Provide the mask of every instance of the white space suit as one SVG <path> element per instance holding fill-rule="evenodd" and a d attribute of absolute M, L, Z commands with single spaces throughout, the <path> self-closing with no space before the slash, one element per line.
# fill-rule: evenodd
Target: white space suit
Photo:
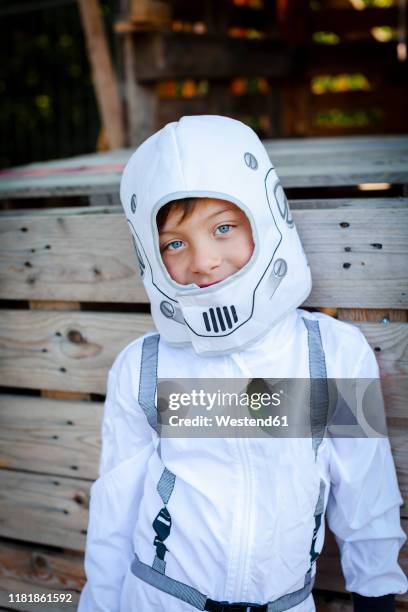
<path fill-rule="evenodd" d="M 195 610 L 222 610 L 218 602 L 242 604 L 245 610 L 312 612 L 315 608 L 311 593 L 317 558 L 324 541 L 324 512 L 340 546 L 346 588 L 369 598 L 406 591 L 406 579 L 396 560 L 405 537 L 399 522 L 400 494 L 387 438 L 356 439 L 323 437 L 318 431 L 306 438 L 159 438 L 156 431 L 155 378 L 319 378 L 378 378 L 376 359 L 359 330 L 326 316 L 296 309 L 310 290 L 310 272 L 279 181 L 259 140 L 250 129 L 230 119 L 218 117 L 188 117 L 161 130 L 142 145 L 127 164 L 120 192 L 134 240 L 143 279 L 152 303 L 152 313 L 161 338 L 154 332 L 132 342 L 118 355 L 110 371 L 103 427 L 103 446 L 99 478 L 92 488 L 86 559 L 87 582 L 80 599 L 79 612 L 191 612 Z M 209 288 L 177 285 L 168 275 L 160 259 L 155 214 L 168 201 L 192 196 L 225 198 L 243 208 L 251 222 L 255 246 L 253 257 L 237 274 Z"/>

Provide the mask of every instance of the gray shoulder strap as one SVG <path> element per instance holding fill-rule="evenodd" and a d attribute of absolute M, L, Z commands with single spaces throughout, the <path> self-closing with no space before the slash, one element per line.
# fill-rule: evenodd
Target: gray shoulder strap
<path fill-rule="evenodd" d="M 310 385 L 310 406 L 311 428 L 313 448 L 316 456 L 319 447 L 324 436 L 328 415 L 329 399 L 325 356 L 321 338 L 320 329 L 318 321 L 303 318 L 308 334 Z"/>
<path fill-rule="evenodd" d="M 138 397 L 139 403 L 142 408 L 151 427 L 156 430 L 157 428 L 157 411 L 155 399 L 157 384 L 157 370 L 158 354 L 159 334 L 154 334 L 145 338 L 143 342 L 141 359 L 139 383 L 139 393 Z"/>

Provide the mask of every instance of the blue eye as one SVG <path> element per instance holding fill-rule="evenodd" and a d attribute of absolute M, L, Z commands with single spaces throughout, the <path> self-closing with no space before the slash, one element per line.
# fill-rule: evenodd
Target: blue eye
<path fill-rule="evenodd" d="M 224 224 L 220 226 L 216 229 L 216 233 L 218 230 L 221 234 L 225 234 L 229 232 L 231 227 L 233 227 L 229 224 Z"/>
<path fill-rule="evenodd" d="M 164 248 L 171 250 L 176 250 L 180 248 L 183 244 L 183 241 L 179 240 L 176 240 L 171 242 Z"/>

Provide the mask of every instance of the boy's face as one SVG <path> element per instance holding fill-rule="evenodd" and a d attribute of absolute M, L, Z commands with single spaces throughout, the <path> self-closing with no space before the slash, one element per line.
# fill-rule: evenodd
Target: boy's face
<path fill-rule="evenodd" d="M 225 200 L 208 198 L 198 198 L 193 210 L 182 222 L 183 211 L 176 208 L 172 209 L 159 233 L 160 243 L 160 250 L 163 262 L 172 279 L 182 285 L 193 284 L 204 287 L 220 282 L 241 269 L 249 260 L 253 252 L 254 246 L 251 227 L 246 215 L 235 205 Z"/>

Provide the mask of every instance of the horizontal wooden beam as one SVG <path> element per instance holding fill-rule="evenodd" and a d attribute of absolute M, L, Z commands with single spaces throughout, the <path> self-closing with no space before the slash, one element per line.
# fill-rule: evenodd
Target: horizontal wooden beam
<path fill-rule="evenodd" d="M 265 140 L 264 144 L 276 169 L 284 187 L 328 187 L 342 185 L 354 185 L 365 182 L 381 183 L 386 182 L 408 184 L 408 136 L 364 136 L 328 137 Z M 115 151 L 78 156 L 72 158 L 31 164 L 18 168 L 8 169 L 0 173 L 0 199 L 103 194 L 113 194 L 118 197 L 121 173 L 133 150 L 128 148 Z M 193 112 L 196 102 L 193 98 L 192 105 Z M 323 54 L 319 47 L 319 57 Z"/>
<path fill-rule="evenodd" d="M 31 471 L 45 474 L 51 472 L 55 475 L 94 480 L 97 476 L 100 447 L 100 436 L 103 408 L 103 404 L 99 402 L 58 400 L 14 395 L 0 395 L 0 468 Z"/>
<path fill-rule="evenodd" d="M 253 76 L 255 70 L 257 76 L 278 77 L 289 76 L 295 65 L 295 55 L 277 40 L 248 40 L 208 34 L 199 35 L 188 33 L 178 33 L 155 32 L 134 34 L 135 66 L 137 80 L 143 83 L 151 83 L 162 79 L 185 78 L 231 78 L 235 76 Z"/>
<path fill-rule="evenodd" d="M 149 315 L 134 314 L 81 312 L 2 310 L 0 322 L 0 377 L 4 386 L 63 391 L 75 391 L 105 394 L 107 373 L 117 354 L 134 339 L 140 336 L 154 327 Z"/>
<path fill-rule="evenodd" d="M 0 216 L 0 299 L 29 300 L 51 300 L 97 302 L 147 303 L 147 298 L 138 273 L 132 242 L 123 213 L 83 215 L 84 214 L 65 214 Z M 347 206 L 327 209 L 321 207 L 294 209 L 293 215 L 311 267 L 313 282 L 312 292 L 304 305 L 319 307 L 408 308 L 408 283 L 403 269 L 408 250 L 408 199 L 403 199 L 382 201 L 377 198 L 372 204 L 364 199 Z M 339 152 L 338 166 L 330 169 L 334 177 L 342 162 L 342 156 Z"/>
<path fill-rule="evenodd" d="M 13 539 L 68 548 L 82 551 L 85 546 L 86 533 L 88 518 L 89 496 L 90 482 L 77 479 L 64 478 L 55 476 L 0 470 L 0 536 Z"/>
<path fill-rule="evenodd" d="M 11 310 L 3 310 L 0 325 L 0 376 L 3 385 L 14 387 L 74 391 L 104 394 L 106 390 L 106 378 L 108 370 L 121 349 L 154 326 L 149 315 L 135 314 L 82 312 L 58 312 Z M 386 383 L 391 376 L 408 377 L 408 327 L 406 323 L 362 323 L 358 325 L 375 351 Z M 404 395 L 400 390 L 393 399 L 395 414 L 389 416 L 399 416 Z"/>
<path fill-rule="evenodd" d="M 23 610 L 27 612 L 37 612 L 42 609 L 51 612 L 74 612 L 78 608 L 79 594 L 83 587 L 85 579 L 83 567 L 83 553 L 64 552 L 42 546 L 7 541 L 3 540 L 0 544 L 0 605 L 5 606 L 9 609 Z M 27 602 L 23 604 L 10 601 L 10 594 L 23 594 L 51 595 L 51 601 L 44 603 Z M 53 594 L 71 595 L 71 602 L 64 601 L 52 602 Z"/>

